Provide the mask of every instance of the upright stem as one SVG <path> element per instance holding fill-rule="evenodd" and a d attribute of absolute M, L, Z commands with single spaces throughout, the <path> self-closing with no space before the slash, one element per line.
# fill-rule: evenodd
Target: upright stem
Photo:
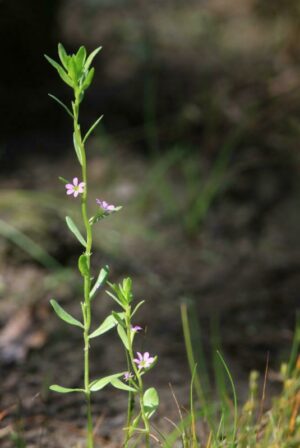
<path fill-rule="evenodd" d="M 138 382 L 140 406 L 141 414 L 142 418 L 145 428 L 145 438 L 146 448 L 150 448 L 150 429 L 149 420 L 146 415 L 144 407 L 143 398 L 144 389 L 143 382 L 141 375 L 136 366 L 134 362 L 134 357 L 131 339 L 131 309 L 129 306 L 126 311 L 126 317 L 125 315 L 127 333 L 128 347 L 128 353 L 131 361 L 132 367 Z M 127 438 L 125 442 L 128 442 Z"/>
<path fill-rule="evenodd" d="M 80 148 L 82 163 L 82 176 L 84 184 L 84 191 L 81 197 L 81 204 L 82 216 L 86 232 L 86 248 L 85 253 L 88 267 L 87 272 L 84 276 L 84 302 L 82 307 L 84 324 L 84 384 L 87 407 L 87 448 L 93 448 L 93 428 L 91 404 L 90 377 L 89 348 L 89 333 L 91 322 L 91 307 L 90 298 L 91 280 L 90 263 L 92 243 L 92 229 L 89 221 L 87 207 L 87 203 L 88 187 L 87 178 L 86 155 L 81 133 L 79 122 L 79 103 L 80 105 L 79 93 L 75 91 L 75 102 L 73 103 L 74 125 L 74 131 L 77 143 Z"/>
<path fill-rule="evenodd" d="M 126 436 L 124 446 L 125 448 L 129 445 L 128 444 L 130 437 L 130 428 L 132 419 L 132 415 L 134 406 L 134 397 L 131 391 L 128 394 L 127 413 Z M 131 367 L 130 358 L 126 350 L 127 368 L 128 372 L 130 372 Z"/>

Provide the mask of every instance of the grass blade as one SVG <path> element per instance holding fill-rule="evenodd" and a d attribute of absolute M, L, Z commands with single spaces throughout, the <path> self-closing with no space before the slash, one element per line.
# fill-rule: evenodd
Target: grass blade
<path fill-rule="evenodd" d="M 217 351 L 217 353 L 226 372 L 230 382 L 232 390 L 233 395 L 234 407 L 234 419 L 232 435 L 232 442 L 231 446 L 235 448 L 235 443 L 237 430 L 238 416 L 238 407 L 236 391 L 233 379 L 229 369 L 223 357 L 219 351 Z"/>
<path fill-rule="evenodd" d="M 0 219 L 0 235 L 9 240 L 15 244 L 27 253 L 34 259 L 40 263 L 40 264 L 48 269 L 52 269 L 58 270 L 62 268 L 59 262 L 45 251 L 42 247 L 30 238 L 20 231 L 11 225 Z"/>

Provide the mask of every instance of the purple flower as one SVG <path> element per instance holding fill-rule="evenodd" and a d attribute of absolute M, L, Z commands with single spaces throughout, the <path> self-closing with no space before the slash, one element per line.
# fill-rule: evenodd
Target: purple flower
<path fill-rule="evenodd" d="M 133 326 L 131 326 L 131 330 L 134 332 L 138 332 L 142 330 L 142 327 L 137 325 Z"/>
<path fill-rule="evenodd" d="M 119 208 L 114 206 L 114 205 L 109 204 L 105 201 L 101 201 L 100 199 L 96 199 L 97 204 L 98 204 L 103 211 L 107 214 L 113 213 L 114 212 L 118 210 Z"/>
<path fill-rule="evenodd" d="M 78 195 L 83 193 L 84 191 L 85 183 L 83 182 L 79 182 L 77 177 L 73 178 L 73 184 L 69 183 L 65 185 L 66 191 L 67 189 L 66 194 L 68 195 L 72 195 L 76 198 Z"/>
<path fill-rule="evenodd" d="M 133 374 L 130 372 L 126 372 L 123 377 L 125 381 L 129 381 L 132 377 L 133 379 Z"/>
<path fill-rule="evenodd" d="M 137 357 L 139 358 L 134 359 L 134 362 L 137 364 L 138 368 L 138 369 L 149 368 L 154 361 L 155 359 L 154 357 L 150 357 L 149 352 L 144 352 L 146 353 L 142 354 L 139 352 L 137 352 Z"/>

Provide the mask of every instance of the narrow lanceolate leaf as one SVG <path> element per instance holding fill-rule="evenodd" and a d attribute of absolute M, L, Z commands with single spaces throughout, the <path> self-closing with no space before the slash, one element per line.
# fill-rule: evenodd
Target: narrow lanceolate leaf
<path fill-rule="evenodd" d="M 88 259 L 86 255 L 84 254 L 83 254 L 79 257 L 78 262 L 78 266 L 79 270 L 83 277 L 84 276 L 88 276 L 89 274 L 89 270 Z"/>
<path fill-rule="evenodd" d="M 96 330 L 90 334 L 89 339 L 94 338 L 103 334 L 107 332 L 117 325 L 117 324 L 113 316 L 111 315 L 109 316 L 108 316 Z"/>
<path fill-rule="evenodd" d="M 95 282 L 90 293 L 90 299 L 92 299 L 95 295 L 98 289 L 105 284 L 107 278 L 109 273 L 109 267 L 106 265 L 105 267 L 101 269 L 96 281 Z"/>
<path fill-rule="evenodd" d="M 96 330 L 89 335 L 90 340 L 92 338 L 93 338 L 97 337 L 107 332 L 113 328 L 118 324 L 117 320 L 116 320 L 114 315 L 109 315 Z M 125 314 L 126 313 L 116 313 L 118 314 L 120 318 L 124 318 Z"/>
<path fill-rule="evenodd" d="M 88 138 L 95 129 L 102 119 L 103 117 L 103 115 L 101 115 L 93 124 L 89 129 L 86 134 L 83 140 L 83 143 L 85 143 Z"/>
<path fill-rule="evenodd" d="M 76 55 L 76 62 L 77 70 L 80 72 L 82 72 L 83 68 L 86 58 L 86 50 L 84 46 L 81 46 L 77 52 Z"/>
<path fill-rule="evenodd" d="M 112 380 L 111 381 L 112 386 L 118 389 L 119 389 L 132 392 L 138 392 L 134 388 L 124 383 L 117 378 L 116 378 Z"/>
<path fill-rule="evenodd" d="M 68 56 L 62 44 L 60 42 L 58 45 L 58 51 L 59 57 L 65 69 L 68 70 L 68 65 L 70 57 L 71 56 Z"/>
<path fill-rule="evenodd" d="M 76 56 L 74 55 L 72 55 L 69 62 L 68 69 L 68 74 L 69 76 L 73 81 L 76 86 L 78 82 L 78 75 L 79 73 L 77 69 L 76 60 Z"/>
<path fill-rule="evenodd" d="M 75 151 L 79 162 L 82 167 L 82 154 L 81 149 L 76 137 L 76 133 L 74 131 L 73 136 L 73 142 Z"/>
<path fill-rule="evenodd" d="M 138 310 L 145 302 L 145 300 L 143 300 L 139 302 L 134 309 L 131 316 L 132 318 L 134 315 Z"/>
<path fill-rule="evenodd" d="M 127 336 L 125 331 L 123 327 L 122 327 L 119 323 L 117 327 L 117 331 L 119 335 L 119 336 L 123 343 L 126 349 L 129 350 L 129 345 Z"/>
<path fill-rule="evenodd" d="M 93 60 L 95 57 L 99 52 L 102 48 L 103 47 L 99 47 L 95 49 L 88 57 L 85 63 L 85 67 L 84 65 L 85 70 L 89 69 L 90 66 L 93 61 Z"/>
<path fill-rule="evenodd" d="M 113 212 L 109 213 L 104 212 L 103 210 L 99 210 L 96 214 L 89 219 L 89 223 L 92 225 L 109 216 L 113 213 L 114 213 L 122 209 L 122 206 L 119 206 L 115 207 Z"/>
<path fill-rule="evenodd" d="M 52 299 L 50 302 L 55 312 L 59 318 L 71 325 L 77 326 L 81 328 L 84 328 L 83 324 L 72 316 L 61 307 L 56 301 Z"/>
<path fill-rule="evenodd" d="M 85 90 L 89 87 L 92 82 L 94 75 L 95 71 L 96 70 L 92 67 L 89 71 L 82 85 L 82 89 Z"/>
<path fill-rule="evenodd" d="M 68 85 L 73 88 L 73 83 L 71 79 L 67 74 L 63 68 L 57 62 L 48 56 L 46 54 L 45 57 L 50 64 L 55 68 L 63 81 Z"/>
<path fill-rule="evenodd" d="M 121 301 L 112 293 L 108 290 L 106 290 L 106 293 L 114 300 L 124 309 L 125 309 L 125 308 Z"/>
<path fill-rule="evenodd" d="M 69 181 L 63 177 L 61 176 L 58 177 L 58 178 L 61 182 L 65 184 L 70 183 L 70 181 Z"/>
<path fill-rule="evenodd" d="M 94 381 L 90 384 L 90 389 L 92 392 L 101 390 L 109 384 L 111 383 L 111 381 L 115 379 L 120 377 L 125 374 L 125 372 L 121 372 L 121 373 L 114 374 Z"/>
<path fill-rule="evenodd" d="M 72 219 L 68 216 L 66 218 L 66 222 L 68 227 L 70 230 L 76 237 L 81 244 L 85 247 L 86 247 L 86 242 L 76 225 Z"/>
<path fill-rule="evenodd" d="M 159 405 L 159 397 L 157 392 L 155 388 L 154 389 L 153 387 L 146 390 L 143 397 L 143 403 L 145 411 L 147 418 L 149 418 L 154 414 L 157 409 Z"/>
<path fill-rule="evenodd" d="M 85 392 L 84 389 L 74 388 L 68 388 L 57 385 L 52 385 L 48 388 L 51 390 L 56 392 L 66 394 L 64 393 L 81 392 Z"/>
<path fill-rule="evenodd" d="M 125 314 L 124 312 L 120 312 L 118 313 L 114 311 L 112 311 L 112 314 L 116 322 L 120 325 L 121 325 L 121 327 L 125 328 L 125 324 L 124 320 Z"/>
<path fill-rule="evenodd" d="M 74 118 L 72 113 L 68 107 L 60 100 L 58 98 L 51 94 L 48 94 L 48 96 L 52 98 L 55 101 L 62 107 L 63 107 L 66 112 L 67 112 L 69 116 L 70 115 L 72 119 Z"/>

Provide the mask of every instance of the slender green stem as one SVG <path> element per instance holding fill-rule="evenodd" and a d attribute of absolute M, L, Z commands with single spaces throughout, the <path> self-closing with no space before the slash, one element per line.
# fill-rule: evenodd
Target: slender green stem
<path fill-rule="evenodd" d="M 128 346 L 128 352 L 132 367 L 138 382 L 139 395 L 140 407 L 142 419 L 144 423 L 145 429 L 145 438 L 146 448 L 150 448 L 150 429 L 149 420 L 146 415 L 144 407 L 143 398 L 144 388 L 142 378 L 140 373 L 134 362 L 134 358 L 131 335 L 131 308 L 132 307 L 128 306 L 126 312 L 126 316 L 125 318 L 127 334 Z"/>
<path fill-rule="evenodd" d="M 91 324 L 91 307 L 90 298 L 91 280 L 90 263 L 92 243 L 92 229 L 89 220 L 87 207 L 88 187 L 87 176 L 86 155 L 81 133 L 79 122 L 79 108 L 80 100 L 79 93 L 75 90 L 75 102 L 73 103 L 74 131 L 80 150 L 82 162 L 82 176 L 85 186 L 81 201 L 82 217 L 86 232 L 86 247 L 85 254 L 87 262 L 87 272 L 84 276 L 84 303 L 82 308 L 83 312 L 84 328 L 84 332 L 83 336 L 84 340 L 84 384 L 87 407 L 87 448 L 93 448 L 93 428 L 91 402 L 90 379 L 90 365 L 89 352 L 90 348 L 89 343 L 89 332 Z"/>
<path fill-rule="evenodd" d="M 130 439 L 131 433 L 130 429 L 131 425 L 132 417 L 134 406 L 134 397 L 131 391 L 128 394 L 127 414 L 126 432 L 126 436 L 124 444 L 124 447 L 126 448 Z M 131 365 L 130 363 L 130 359 L 128 354 L 126 350 L 127 365 L 127 369 L 129 373 Z"/>

